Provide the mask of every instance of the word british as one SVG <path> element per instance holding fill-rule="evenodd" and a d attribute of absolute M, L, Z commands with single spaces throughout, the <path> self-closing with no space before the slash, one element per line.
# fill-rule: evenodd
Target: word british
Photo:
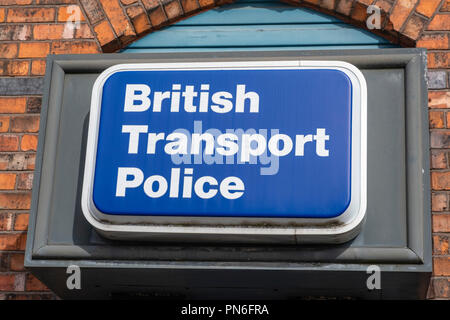
<path fill-rule="evenodd" d="M 152 106 L 152 112 L 161 112 L 163 103 L 167 100 L 167 103 L 170 107 L 170 112 L 180 112 L 181 100 L 183 100 L 183 108 L 185 112 L 207 112 L 210 110 L 217 113 L 228 113 L 234 108 L 236 113 L 243 113 L 246 100 L 250 102 L 249 112 L 254 113 L 259 112 L 259 95 L 255 92 L 246 92 L 246 85 L 237 85 L 235 95 L 226 91 L 221 91 L 210 94 L 210 84 L 201 84 L 200 88 L 200 92 L 194 90 L 196 86 L 186 85 L 183 91 L 181 91 L 181 84 L 172 84 L 172 91 L 155 91 L 150 99 L 151 93 L 151 87 L 144 84 L 126 84 L 126 90 L 124 112 L 139 112 L 146 111 Z"/>

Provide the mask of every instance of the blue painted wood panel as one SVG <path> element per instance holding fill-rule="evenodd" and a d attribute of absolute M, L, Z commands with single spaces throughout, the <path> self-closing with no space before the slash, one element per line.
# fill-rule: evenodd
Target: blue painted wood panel
<path fill-rule="evenodd" d="M 211 10 L 203 14 L 197 15 L 177 23 L 178 26 L 186 25 L 207 25 L 260 24 L 288 24 L 299 23 L 303 24 L 310 23 L 325 23 L 342 22 L 331 16 L 324 15 L 307 9 L 300 9 L 278 2 L 256 2 L 250 3 L 242 1 L 234 4 Z"/>
<path fill-rule="evenodd" d="M 308 9 L 290 6 L 277 1 L 251 0 L 242 0 L 233 4 L 210 10 L 187 19 L 148 35 L 128 46 L 123 52 L 159 52 L 164 51 L 171 52 L 188 51 L 275 50 L 289 50 L 340 49 L 387 48 L 396 46 L 391 44 L 386 40 L 371 33 L 344 23 L 337 19 Z"/>

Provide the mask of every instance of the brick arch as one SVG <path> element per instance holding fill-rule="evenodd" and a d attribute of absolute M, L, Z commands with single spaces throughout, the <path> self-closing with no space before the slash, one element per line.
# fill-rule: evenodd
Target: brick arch
<path fill-rule="evenodd" d="M 233 0 L 78 0 L 81 7 L 87 17 L 92 30 L 103 52 L 112 52 L 122 49 L 132 42 L 149 33 L 204 11 L 226 4 L 233 3 Z M 445 0 L 308 0 L 280 0 L 283 2 L 294 6 L 305 7 L 331 15 L 353 25 L 366 29 L 366 21 L 369 15 L 367 11 L 368 6 L 374 4 L 381 8 L 381 29 L 369 31 L 388 39 L 393 43 L 408 47 L 414 47 L 436 12 Z"/>

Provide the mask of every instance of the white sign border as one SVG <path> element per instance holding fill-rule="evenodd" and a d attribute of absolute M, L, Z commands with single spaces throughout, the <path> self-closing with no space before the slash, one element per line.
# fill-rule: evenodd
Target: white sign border
<path fill-rule="evenodd" d="M 361 71 L 350 63 L 339 61 L 286 60 L 288 61 L 257 61 L 162 63 L 117 64 L 103 71 L 94 83 L 92 94 L 85 165 L 81 203 L 84 216 L 97 231 L 108 238 L 117 239 L 179 240 L 240 242 L 315 243 L 341 243 L 349 240 L 358 234 L 366 214 L 367 200 L 367 84 Z M 92 192 L 95 173 L 95 167 L 98 133 L 100 118 L 102 91 L 104 83 L 113 73 L 126 71 L 177 70 L 246 70 L 279 69 L 335 69 L 343 72 L 350 78 L 353 87 L 352 124 L 351 203 L 345 212 L 336 218 L 326 219 L 257 217 L 222 217 L 128 216 L 106 215 L 100 212 L 94 205 Z M 119 216 L 124 222 L 112 221 Z"/>

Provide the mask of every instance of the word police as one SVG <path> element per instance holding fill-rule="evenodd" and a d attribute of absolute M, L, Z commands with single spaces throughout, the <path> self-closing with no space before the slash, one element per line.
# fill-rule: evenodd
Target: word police
<path fill-rule="evenodd" d="M 252 158 L 260 156 L 268 151 L 274 156 L 283 157 L 292 153 L 297 157 L 303 157 L 305 153 L 305 145 L 310 144 L 315 144 L 315 152 L 318 157 L 330 157 L 326 142 L 330 140 L 325 128 L 318 128 L 313 132 L 305 134 L 298 134 L 293 138 L 285 134 L 275 134 L 268 138 L 260 134 L 237 134 L 231 129 L 227 129 L 225 134 L 213 135 L 209 133 L 194 133 L 187 135 L 181 132 L 151 132 L 151 123 L 145 124 L 123 124 L 121 130 L 122 134 L 127 135 L 128 141 L 127 150 L 128 154 L 137 154 L 143 151 L 149 156 L 161 153 L 168 155 L 196 155 L 201 154 L 208 155 L 219 154 L 227 157 L 237 155 L 242 163 L 249 163 Z M 226 113 L 233 110 L 237 113 L 260 113 L 260 98 L 258 93 L 246 90 L 246 85 L 240 84 L 236 86 L 235 94 L 224 91 L 209 93 L 209 84 L 202 84 L 199 92 L 195 91 L 195 87 L 187 85 L 182 91 L 180 84 L 174 84 L 171 91 L 155 91 L 151 96 L 151 87 L 144 84 L 127 84 L 125 92 L 124 112 L 180 112 L 181 105 L 184 112 L 205 112 Z M 125 197 L 127 190 L 142 187 L 145 194 L 151 198 L 159 198 L 164 196 L 175 197 L 192 198 L 192 188 L 196 196 L 203 199 L 209 199 L 219 194 L 225 198 L 231 200 L 239 198 L 245 193 L 245 183 L 238 177 L 227 177 L 220 182 L 212 176 L 195 177 L 193 168 L 185 168 L 182 176 L 180 168 L 171 168 L 171 177 L 167 179 L 160 175 L 151 175 L 144 180 L 144 173 L 141 169 L 134 167 L 118 167 L 117 174 L 116 197 Z M 167 110 L 162 104 L 167 99 Z M 279 129 L 272 129 L 279 133 Z M 146 147 L 139 147 L 144 143 Z"/>

